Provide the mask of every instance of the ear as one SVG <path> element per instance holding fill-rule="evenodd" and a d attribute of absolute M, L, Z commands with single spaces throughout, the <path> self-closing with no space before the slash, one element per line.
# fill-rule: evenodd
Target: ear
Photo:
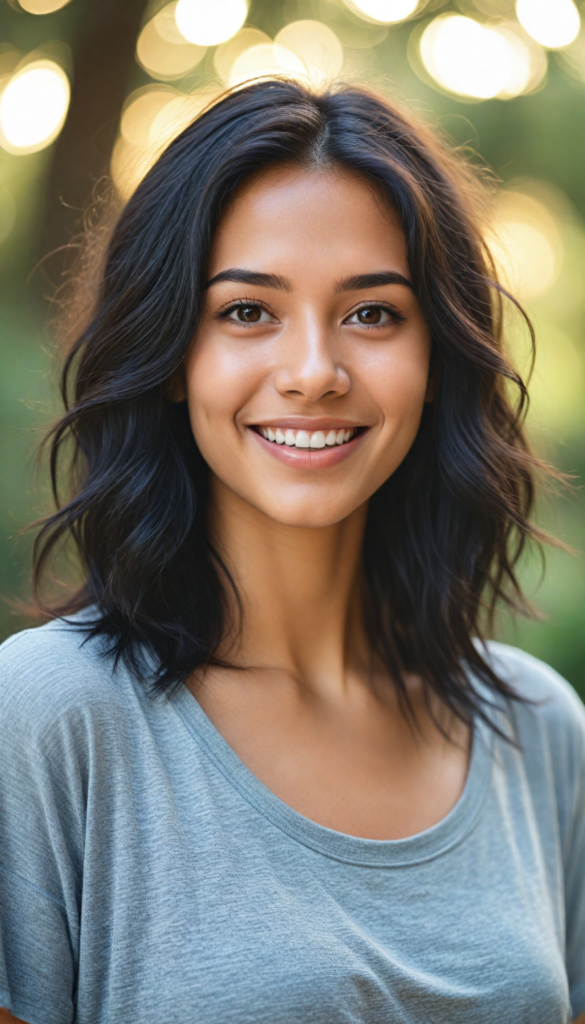
<path fill-rule="evenodd" d="M 176 403 L 180 403 L 186 400 L 187 396 L 187 391 L 186 378 L 184 366 L 182 362 L 179 368 L 173 374 L 166 383 L 165 388 L 165 394 L 169 401 Z"/>

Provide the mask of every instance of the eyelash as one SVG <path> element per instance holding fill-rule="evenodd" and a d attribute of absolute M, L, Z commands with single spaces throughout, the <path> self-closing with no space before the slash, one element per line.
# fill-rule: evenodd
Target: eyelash
<path fill-rule="evenodd" d="M 388 313 L 392 321 L 396 324 L 405 322 L 406 318 L 397 308 L 390 304 L 382 301 L 372 301 L 363 304 L 350 314 L 352 316 L 364 309 L 378 308 L 383 310 Z M 388 325 L 382 324 L 374 325 L 360 324 L 360 327 L 368 329 L 380 329 Z"/>
<path fill-rule="evenodd" d="M 269 313 L 270 312 L 262 301 L 251 299 L 242 299 L 231 303 L 227 306 L 220 309 L 215 315 L 215 319 L 220 320 L 225 320 L 229 319 L 230 314 L 234 312 L 236 309 L 256 306 Z M 239 326 L 246 327 L 253 327 L 257 325 L 253 323 L 247 324 L 242 321 L 237 321 Z"/>
<path fill-rule="evenodd" d="M 219 320 L 228 320 L 230 316 L 236 309 L 256 306 L 268 313 L 270 312 L 265 304 L 258 300 L 251 300 L 241 299 L 220 310 L 215 314 L 215 318 Z M 349 315 L 353 316 L 362 309 L 371 308 L 378 308 L 382 309 L 388 313 L 394 323 L 402 323 L 406 321 L 406 317 L 402 314 L 391 304 L 379 301 L 365 303 Z M 380 329 L 388 325 L 386 324 L 360 324 L 359 326 L 366 329 Z M 246 328 L 258 326 L 254 323 L 247 324 L 241 321 L 237 321 L 239 326 Z"/>

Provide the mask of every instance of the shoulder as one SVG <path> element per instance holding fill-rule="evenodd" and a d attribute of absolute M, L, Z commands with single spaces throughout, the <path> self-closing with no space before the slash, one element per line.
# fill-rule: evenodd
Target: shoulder
<path fill-rule="evenodd" d="M 125 669 L 114 670 L 113 659 L 107 656 L 100 641 L 88 638 L 82 627 L 83 617 L 78 615 L 68 622 L 59 620 L 13 635 L 0 646 L 0 742 L 10 744 L 18 739 L 37 748 L 39 741 L 49 741 L 54 732 L 86 730 L 90 723 L 113 721 L 135 693 Z"/>
<path fill-rule="evenodd" d="M 488 641 L 486 648 L 489 662 L 500 677 L 523 699 L 535 702 L 541 707 L 543 716 L 552 721 L 556 719 L 582 724 L 585 719 L 585 709 L 582 702 L 570 683 L 548 664 L 520 649 L 495 641 Z"/>
<path fill-rule="evenodd" d="M 553 704 L 563 704 L 582 706 L 582 703 L 571 685 L 552 667 L 534 656 L 518 648 L 496 641 L 487 641 L 486 648 L 489 661 L 495 667 L 502 678 L 516 689 L 520 695 L 529 699 L 544 700 Z"/>
<path fill-rule="evenodd" d="M 564 775 L 574 779 L 585 771 L 585 708 L 582 701 L 569 682 L 550 666 L 533 656 L 517 648 L 491 640 L 486 644 L 488 661 L 501 679 L 508 683 L 521 700 L 510 702 L 506 711 L 514 721 L 515 730 L 523 748 L 545 757 Z"/>

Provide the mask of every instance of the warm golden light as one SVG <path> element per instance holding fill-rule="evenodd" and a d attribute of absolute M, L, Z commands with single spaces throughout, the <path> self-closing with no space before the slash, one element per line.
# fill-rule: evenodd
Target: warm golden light
<path fill-rule="evenodd" d="M 42 15 L 52 13 L 62 8 L 68 4 L 71 0 L 19 0 L 19 4 L 21 8 L 29 13 L 37 15 Z"/>
<path fill-rule="evenodd" d="M 585 33 L 582 31 L 570 46 L 558 52 L 556 56 L 563 69 L 572 77 L 581 82 L 585 82 Z"/>
<path fill-rule="evenodd" d="M 39 60 L 26 65 L 14 74 L 4 89 L 0 98 L 0 144 L 11 153 L 22 154 L 35 152 L 48 146 L 58 135 L 64 123 L 69 105 L 70 93 L 69 81 L 63 69 L 53 61 Z"/>
<path fill-rule="evenodd" d="M 451 93 L 478 99 L 500 98 L 507 99 L 533 89 L 541 82 L 546 72 L 546 57 L 541 49 L 528 40 L 514 24 L 503 24 L 489 27 L 467 17 L 454 14 L 446 14 L 438 17 L 426 27 L 420 40 L 420 54 L 425 68 L 438 84 Z"/>
<path fill-rule="evenodd" d="M 503 36 L 511 47 L 508 76 L 502 89 L 498 95 L 499 99 L 508 99 L 534 91 L 543 81 L 547 73 L 548 63 L 546 51 L 523 32 L 516 22 L 504 22 L 497 25 L 495 29 L 499 35 Z"/>
<path fill-rule="evenodd" d="M 567 46 L 576 39 L 580 29 L 580 18 L 578 10 L 572 0 L 517 0 L 516 11 L 520 23 L 527 33 L 540 44 L 550 49 L 557 49 Z"/>
<path fill-rule="evenodd" d="M 178 135 L 215 99 L 218 94 L 217 90 L 205 89 L 193 94 L 185 95 L 177 95 L 159 109 L 152 121 L 149 136 L 149 145 L 153 147 L 160 152 Z"/>
<path fill-rule="evenodd" d="M 486 238 L 504 284 L 511 292 L 522 300 L 533 299 L 546 293 L 559 276 L 563 260 L 563 244 L 555 218 L 545 205 L 532 195 L 511 191 L 502 194 L 499 199 L 493 226 Z"/>
<path fill-rule="evenodd" d="M 156 160 L 159 154 L 152 149 L 132 145 L 122 134 L 114 145 L 110 163 L 110 172 L 115 185 L 121 197 L 125 200 L 129 198 Z"/>
<path fill-rule="evenodd" d="M 389 24 L 399 22 L 407 18 L 414 13 L 419 5 L 419 0 L 344 0 L 347 6 L 356 13 L 381 24 Z"/>
<path fill-rule="evenodd" d="M 529 386 L 532 419 L 541 425 L 544 423 L 553 428 L 559 429 L 582 417 L 584 376 L 582 357 L 569 336 L 556 325 L 541 322 L 538 331 L 535 367 Z"/>
<path fill-rule="evenodd" d="M 129 96 L 125 104 L 121 119 L 120 127 L 121 133 L 128 142 L 135 146 L 142 147 L 149 145 L 152 125 L 156 117 L 163 108 L 181 94 L 170 86 L 150 85 L 136 91 Z"/>
<path fill-rule="evenodd" d="M 500 225 L 498 232 L 498 242 L 492 242 L 492 249 L 503 273 L 504 278 L 515 292 L 525 298 L 532 298 L 546 291 L 556 277 L 557 265 L 554 249 L 546 235 L 536 226 L 522 221 L 509 220 Z"/>
<path fill-rule="evenodd" d="M 306 77 L 307 71 L 303 61 L 292 51 L 272 43 L 263 43 L 254 46 L 241 53 L 234 62 L 231 69 L 229 80 L 229 86 L 235 86 L 253 80 L 282 75 L 301 79 Z"/>
<path fill-rule="evenodd" d="M 530 399 L 529 420 L 532 429 L 565 429 L 583 419 L 584 397 L 584 369 L 582 357 L 569 335 L 556 324 L 539 316 L 536 321 L 536 357 L 532 368 L 532 347 L 525 325 L 519 316 L 510 316 L 506 322 L 505 338 L 506 350 L 523 379 L 527 381 Z"/>
<path fill-rule="evenodd" d="M 256 28 L 243 28 L 228 41 L 218 46 L 214 54 L 214 66 L 220 78 L 225 84 L 229 83 L 233 65 L 240 55 L 248 49 L 261 44 L 271 44 L 271 39 L 267 34 Z"/>
<path fill-rule="evenodd" d="M 122 198 L 127 199 L 173 139 L 183 131 L 220 93 L 215 89 L 203 89 L 191 94 L 184 94 L 170 87 L 158 86 L 148 86 L 133 92 L 126 102 L 120 124 L 121 135 L 114 147 L 111 160 L 111 175 Z"/>
<path fill-rule="evenodd" d="M 323 23 L 313 20 L 299 20 L 284 27 L 277 35 L 274 42 L 276 47 L 282 47 L 294 53 L 302 62 L 305 68 L 305 75 L 310 84 L 318 88 L 322 87 L 333 80 L 342 70 L 344 57 L 342 45 L 334 32 Z"/>
<path fill-rule="evenodd" d="M 136 51 L 137 60 L 150 76 L 163 80 L 170 80 L 181 78 L 201 61 L 206 52 L 206 47 L 188 43 L 179 31 L 175 19 L 176 3 L 168 5 L 146 24 L 139 35 Z"/>
<path fill-rule="evenodd" d="M 247 0 L 178 0 L 175 13 L 176 23 L 183 37 L 190 42 L 204 46 L 212 46 L 225 42 L 238 32 L 247 17 Z"/>

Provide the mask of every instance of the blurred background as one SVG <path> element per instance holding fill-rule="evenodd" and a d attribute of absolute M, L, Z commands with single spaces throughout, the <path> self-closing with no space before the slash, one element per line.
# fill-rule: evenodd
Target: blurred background
<path fill-rule="evenodd" d="M 226 87 L 275 72 L 298 76 L 318 87 L 333 79 L 368 84 L 416 110 L 479 164 L 491 166 L 502 187 L 494 192 L 486 226 L 503 277 L 528 308 L 537 330 L 537 359 L 530 387 L 529 432 L 537 452 L 577 478 L 575 491 L 542 499 L 536 514 L 539 522 L 577 550 L 576 555 L 549 548 L 545 576 L 537 556 L 524 558 L 520 576 L 543 618 L 516 622 L 502 614 L 498 635 L 549 661 L 585 695 L 585 576 L 581 552 L 585 544 L 585 501 L 580 486 L 585 470 L 585 3 L 563 0 L 246 0 L 0 0 L 0 595 L 0 640 L 27 623 L 10 609 L 9 599 L 26 593 L 31 539 L 20 528 L 48 507 L 42 474 L 36 485 L 34 451 L 42 426 L 56 413 L 54 344 L 48 324 L 53 290 L 64 280 L 64 249 L 79 233 L 93 201 L 109 179 L 122 200 L 127 197 L 167 143 Z M 508 343 L 522 369 L 527 370 L 530 349 L 518 318 L 508 317 Z"/>

